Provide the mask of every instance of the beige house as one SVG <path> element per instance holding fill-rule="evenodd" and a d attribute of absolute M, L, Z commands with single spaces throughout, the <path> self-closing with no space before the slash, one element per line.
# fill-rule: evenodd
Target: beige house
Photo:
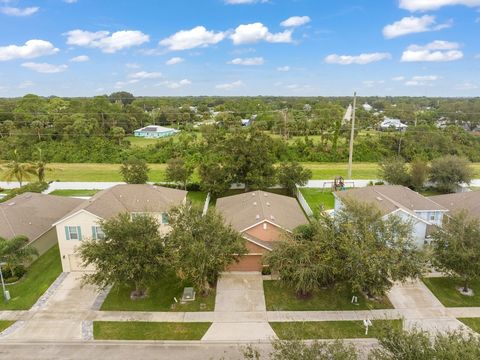
<path fill-rule="evenodd" d="M 40 255 L 57 243 L 57 233 L 55 228 L 51 225 L 70 212 L 75 208 L 81 204 L 83 200 L 65 197 L 41 194 L 37 193 L 25 193 L 0 204 L 0 236 L 4 238 L 8 239 L 21 235 L 25 236 L 30 240 L 30 244 L 37 249 Z"/>
<path fill-rule="evenodd" d="M 290 232 L 298 226 L 308 223 L 308 220 L 300 206 L 295 198 L 263 191 L 254 191 L 246 193 L 218 199 L 216 205 L 218 211 L 224 218 L 227 223 L 231 224 L 233 228 L 240 232 L 245 240 L 248 253 L 240 258 L 240 261 L 231 265 L 229 271 L 261 271 L 263 267 L 262 257 L 267 252 L 272 250 L 276 242 L 280 240 L 286 232 Z"/>
<path fill-rule="evenodd" d="M 85 270 L 81 265 L 81 260 L 76 252 L 77 247 L 82 240 L 89 239 L 102 239 L 104 235 L 99 224 L 101 220 L 108 219 L 121 213 L 140 214 L 147 213 L 157 217 L 160 224 L 160 232 L 166 233 L 169 229 L 167 213 L 171 208 L 185 203 L 187 192 L 180 190 L 144 184 L 135 185 L 129 184 L 125 185 L 118 185 L 100 192 L 90 199 L 83 202 L 78 206 L 55 223 L 60 251 L 63 272 L 81 271 Z"/>
<path fill-rule="evenodd" d="M 461 211 L 466 211 L 467 214 L 473 218 L 480 219 L 480 191 L 471 191 L 467 192 L 461 193 L 456 193 L 434 196 L 429 198 L 441 205 L 449 210 L 451 214 L 455 214 Z"/>

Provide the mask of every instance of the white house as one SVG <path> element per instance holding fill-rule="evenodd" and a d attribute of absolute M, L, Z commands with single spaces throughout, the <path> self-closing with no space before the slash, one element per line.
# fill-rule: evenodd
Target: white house
<path fill-rule="evenodd" d="M 406 187 L 397 185 L 384 185 L 382 186 L 370 186 L 362 188 L 358 188 L 334 193 L 335 201 L 335 211 L 341 209 L 344 201 L 349 200 L 368 203 L 377 208 L 385 218 L 394 215 L 401 217 L 402 219 L 411 223 L 413 227 L 413 235 L 416 241 L 417 245 L 421 246 L 427 241 L 429 236 L 434 228 L 442 226 L 443 218 L 448 209 L 426 197 Z"/>
<path fill-rule="evenodd" d="M 404 130 L 409 126 L 407 125 L 402 123 L 401 120 L 397 119 L 393 119 L 386 117 L 385 117 L 381 124 L 379 126 L 381 130 L 396 130 L 400 131 Z"/>
<path fill-rule="evenodd" d="M 167 213 L 171 208 L 185 203 L 187 192 L 180 190 L 144 184 L 135 185 L 129 184 L 125 185 L 118 185 L 100 192 L 90 199 L 83 202 L 55 223 L 61 258 L 63 272 L 81 271 L 85 270 L 81 265 L 81 260 L 76 252 L 77 247 L 82 240 L 89 239 L 102 239 L 104 235 L 100 225 L 100 221 L 113 217 L 121 213 L 140 214 L 147 213 L 157 217 L 160 227 L 160 232 L 165 233 L 170 230 Z"/>
<path fill-rule="evenodd" d="M 370 104 L 366 103 L 365 102 L 362 106 L 365 111 L 369 112 L 373 110 L 373 108 Z"/>
<path fill-rule="evenodd" d="M 148 126 L 138 129 L 134 131 L 134 136 L 136 137 L 151 138 L 159 138 L 171 136 L 176 134 L 180 131 L 175 129 L 160 126 L 156 125 L 148 125 Z"/>

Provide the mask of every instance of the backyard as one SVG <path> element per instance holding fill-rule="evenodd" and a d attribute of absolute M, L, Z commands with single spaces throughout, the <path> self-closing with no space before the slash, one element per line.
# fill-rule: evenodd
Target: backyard
<path fill-rule="evenodd" d="M 333 194 L 331 190 L 325 190 L 317 188 L 301 188 L 300 190 L 305 199 L 309 205 L 314 214 L 318 215 L 320 209 L 329 210 L 334 208 L 334 198 Z"/>

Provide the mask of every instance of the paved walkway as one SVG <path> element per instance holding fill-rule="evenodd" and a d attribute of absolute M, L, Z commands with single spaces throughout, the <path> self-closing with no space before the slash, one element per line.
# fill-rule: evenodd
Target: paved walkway
<path fill-rule="evenodd" d="M 263 280 L 260 273 L 224 273 L 218 281 L 214 315 L 214 322 L 202 339 L 205 341 L 257 341 L 268 340 L 276 337 L 275 333 L 268 323 L 263 286 Z"/>

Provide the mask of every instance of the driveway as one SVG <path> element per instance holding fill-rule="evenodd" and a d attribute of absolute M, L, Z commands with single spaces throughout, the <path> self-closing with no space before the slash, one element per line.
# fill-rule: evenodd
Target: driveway
<path fill-rule="evenodd" d="M 204 336 L 202 340 L 216 341 L 254 341 L 267 340 L 277 337 L 268 323 L 267 318 L 262 275 L 259 273 L 250 272 L 242 273 L 231 272 L 222 274 L 218 281 L 213 324 Z"/>
<path fill-rule="evenodd" d="M 38 311 L 32 311 L 29 317 L 24 320 L 24 324 L 3 339 L 12 340 L 56 340 L 60 341 L 71 340 L 82 340 L 82 322 L 87 317 L 92 306 L 98 294 L 93 287 L 89 286 L 81 287 L 81 273 L 69 273 L 45 304 Z"/>

